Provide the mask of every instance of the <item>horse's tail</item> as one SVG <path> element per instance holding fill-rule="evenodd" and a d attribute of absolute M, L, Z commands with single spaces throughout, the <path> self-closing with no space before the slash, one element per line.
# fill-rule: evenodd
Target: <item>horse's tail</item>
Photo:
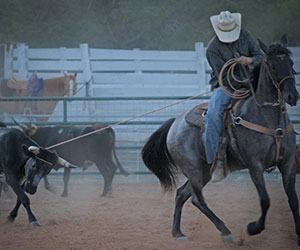
<path fill-rule="evenodd" d="M 168 132 L 171 126 L 175 120 L 175 117 L 167 121 L 156 131 L 152 134 L 144 146 L 142 150 L 142 158 L 147 168 L 157 176 L 164 190 L 170 190 L 175 185 L 176 167 L 170 154 L 167 148 L 167 143 L 166 141 Z"/>

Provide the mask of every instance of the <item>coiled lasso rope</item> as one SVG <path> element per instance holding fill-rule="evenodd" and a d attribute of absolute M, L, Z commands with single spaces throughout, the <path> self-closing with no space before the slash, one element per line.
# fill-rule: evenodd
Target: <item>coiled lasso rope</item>
<path fill-rule="evenodd" d="M 220 86 L 225 93 L 226 94 L 231 97 L 235 99 L 243 99 L 249 96 L 253 91 L 250 77 L 249 72 L 243 64 L 241 64 L 238 58 L 233 58 L 229 60 L 223 65 L 223 66 L 219 74 L 218 78 Z M 237 65 L 240 65 L 246 77 L 245 79 L 241 80 L 236 77 L 234 73 Z M 239 89 L 235 88 L 232 83 L 232 81 L 242 84 L 248 83 L 250 89 L 243 88 Z M 225 86 L 224 81 L 225 78 L 227 80 L 228 86 Z M 226 69 L 228 71 L 225 73 Z"/>

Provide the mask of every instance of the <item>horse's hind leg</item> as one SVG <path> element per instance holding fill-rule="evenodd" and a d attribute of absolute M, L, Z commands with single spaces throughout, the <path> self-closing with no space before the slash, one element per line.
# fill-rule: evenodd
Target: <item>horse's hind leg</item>
<path fill-rule="evenodd" d="M 297 236 L 297 243 L 299 247 L 300 245 L 300 226 L 299 209 L 298 200 L 295 188 L 295 171 L 294 167 L 293 169 L 282 167 L 284 168 L 280 168 L 280 170 L 282 174 L 282 178 L 285 191 L 288 197 L 288 199 L 289 205 L 292 211 L 295 225 L 295 229 Z"/>
<path fill-rule="evenodd" d="M 181 187 L 177 189 L 177 191 L 175 201 L 175 208 L 173 220 L 172 233 L 173 237 L 178 238 L 182 238 L 187 237 L 181 232 L 180 225 L 181 221 L 181 217 L 182 209 L 184 204 L 188 199 L 191 195 L 191 188 L 189 182 L 190 181 L 186 181 Z"/>
<path fill-rule="evenodd" d="M 220 232 L 224 241 L 232 241 L 233 239 L 231 232 L 226 226 L 224 222 L 219 218 L 217 216 L 214 212 L 210 210 L 205 201 L 202 192 L 202 188 L 203 188 L 205 184 L 201 183 L 199 178 L 194 178 L 191 180 L 190 178 L 192 189 L 192 202 L 202 213 L 206 215 Z"/>
<path fill-rule="evenodd" d="M 265 184 L 263 173 L 263 169 L 262 167 L 258 167 L 254 169 L 249 169 L 250 175 L 253 182 L 256 188 L 260 198 L 260 202 L 262 214 L 258 221 L 256 221 L 249 223 L 247 227 L 247 231 L 249 235 L 255 235 L 261 233 L 265 228 L 265 221 L 267 213 L 268 210 L 270 206 L 270 202 L 268 194 L 266 189 Z"/>

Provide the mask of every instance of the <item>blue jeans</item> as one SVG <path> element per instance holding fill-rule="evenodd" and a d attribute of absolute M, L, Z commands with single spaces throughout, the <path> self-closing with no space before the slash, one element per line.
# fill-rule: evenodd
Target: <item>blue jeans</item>
<path fill-rule="evenodd" d="M 204 141 L 206 158 L 208 163 L 212 163 L 214 160 L 218 151 L 220 136 L 222 128 L 222 120 L 224 112 L 226 108 L 229 104 L 232 99 L 224 93 L 220 87 L 214 90 L 209 102 L 207 114 L 205 118 L 205 131 L 203 135 L 203 139 Z"/>

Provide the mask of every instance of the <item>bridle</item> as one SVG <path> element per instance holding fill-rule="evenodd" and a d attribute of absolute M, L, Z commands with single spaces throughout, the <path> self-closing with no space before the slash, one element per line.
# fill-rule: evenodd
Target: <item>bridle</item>
<path fill-rule="evenodd" d="M 294 80 L 294 75 L 288 75 L 284 77 L 279 81 L 275 79 L 272 73 L 272 69 L 269 63 L 266 55 L 265 54 L 262 63 L 266 67 L 266 72 L 277 92 L 277 102 L 270 102 L 259 103 L 256 98 L 255 93 L 251 81 L 249 72 L 246 67 L 239 62 L 237 58 L 231 59 L 225 63 L 220 72 L 219 77 L 219 83 L 222 89 L 226 94 L 235 99 L 244 99 L 251 94 L 253 95 L 255 101 L 258 106 L 281 106 L 281 112 L 285 112 L 285 108 L 283 99 L 282 94 L 280 88 L 284 81 L 293 78 Z M 285 125 L 285 128 L 277 127 L 279 128 L 271 128 L 265 127 L 255 123 L 250 122 L 245 120 L 240 116 L 236 116 L 230 111 L 231 116 L 234 127 L 240 125 L 246 128 L 257 132 L 263 134 L 272 136 L 275 140 L 276 146 L 276 164 L 277 166 L 281 158 L 280 153 L 281 145 L 281 141 L 284 136 L 293 132 L 294 128 L 292 123 Z M 247 77 L 243 80 L 238 79 L 234 74 L 235 69 L 238 64 L 241 65 L 243 72 Z M 237 89 L 232 85 L 232 80 L 238 83 L 242 83 L 243 84 L 248 83 L 250 89 Z M 227 72 L 225 77 L 229 86 L 231 90 L 227 89 L 229 88 L 224 85 L 224 73 L 227 68 Z M 288 55 L 283 54 L 281 55 L 276 55 L 276 57 L 282 58 Z"/>
<path fill-rule="evenodd" d="M 252 85 L 249 70 L 243 65 L 239 62 L 237 58 L 233 58 L 227 61 L 223 66 L 219 74 L 218 78 L 220 86 L 226 94 L 234 99 L 245 99 L 252 94 L 257 105 L 262 106 L 283 106 L 283 99 L 282 94 L 280 88 L 283 82 L 289 79 L 294 79 L 294 75 L 288 75 L 283 78 L 279 81 L 275 80 L 273 75 L 272 70 L 267 58 L 267 55 L 264 55 L 262 63 L 265 67 L 267 74 L 271 80 L 272 84 L 276 88 L 277 92 L 277 102 L 265 102 L 261 103 L 257 100 L 255 92 Z M 237 65 L 240 65 L 243 72 L 246 77 L 245 79 L 241 80 L 236 77 L 234 73 Z M 233 82 L 240 84 L 248 84 L 249 89 L 241 88 L 243 89 L 238 89 L 234 87 Z M 288 55 L 284 54 L 279 54 L 272 57 L 278 57 L 282 59 Z M 224 79 L 228 80 L 227 81 L 228 87 L 224 85 Z M 227 69 L 226 75 L 224 74 Z"/>
<path fill-rule="evenodd" d="M 266 67 L 265 67 L 269 78 L 270 78 L 273 85 L 276 88 L 277 92 L 277 102 L 273 103 L 264 102 L 262 105 L 267 106 L 282 106 L 283 104 L 283 99 L 282 94 L 280 88 L 283 82 L 289 79 L 294 79 L 294 75 L 288 75 L 284 77 L 280 80 L 279 81 L 274 79 L 274 73 L 269 63 L 266 55 L 264 55 L 263 62 Z M 277 57 L 281 58 L 282 61 L 283 59 L 284 58 L 288 56 L 285 54 L 281 54 L 279 55 L 275 55 L 271 57 Z"/>

